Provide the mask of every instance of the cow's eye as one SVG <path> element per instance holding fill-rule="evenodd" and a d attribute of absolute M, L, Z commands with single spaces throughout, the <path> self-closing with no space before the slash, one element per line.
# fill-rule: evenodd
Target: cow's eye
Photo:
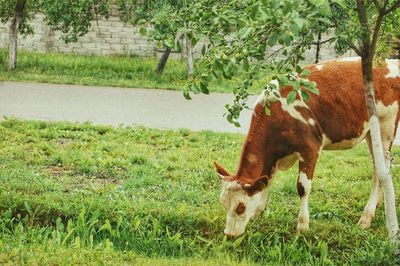
<path fill-rule="evenodd" d="M 236 208 L 236 210 L 235 210 L 238 215 L 240 215 L 244 213 L 246 208 L 244 204 L 245 203 L 240 202 L 239 203 Z"/>

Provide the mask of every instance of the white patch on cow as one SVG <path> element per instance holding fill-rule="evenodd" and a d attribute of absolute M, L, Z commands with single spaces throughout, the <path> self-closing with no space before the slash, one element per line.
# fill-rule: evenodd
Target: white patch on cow
<path fill-rule="evenodd" d="M 317 70 L 321 71 L 324 67 L 326 65 L 322 64 L 319 64 L 315 66 Z"/>
<path fill-rule="evenodd" d="M 300 232 L 306 230 L 308 230 L 309 226 L 309 215 L 308 200 L 311 190 L 311 180 L 307 178 L 306 174 L 302 172 L 299 173 L 298 181 L 302 186 L 304 189 L 304 194 L 301 198 L 301 205 L 298 220 L 297 231 Z"/>
<path fill-rule="evenodd" d="M 303 161 L 303 159 L 299 153 L 297 152 L 294 153 L 289 155 L 282 158 L 278 160 L 277 159 L 276 168 L 277 169 L 281 171 L 284 171 L 290 168 L 291 167 L 299 160 Z"/>
<path fill-rule="evenodd" d="M 397 113 L 399 109 L 399 105 L 398 105 L 397 101 L 394 102 L 390 105 L 386 106 L 380 101 L 378 101 L 376 105 L 377 114 L 380 121 L 383 117 L 387 117 L 385 119 L 393 120 L 391 121 L 394 123 Z"/>
<path fill-rule="evenodd" d="M 232 236 L 237 236 L 243 233 L 248 222 L 251 218 L 259 214 L 265 207 L 266 202 L 267 190 L 271 182 L 269 182 L 268 187 L 250 197 L 246 192 L 237 182 L 233 181 L 222 181 L 222 191 L 220 197 L 220 201 L 222 205 L 223 205 L 227 212 L 226 229 L 225 227 L 224 234 Z M 239 215 L 236 213 L 236 209 L 239 203 L 244 204 L 245 208 L 245 212 Z M 233 185 L 230 183 L 235 183 Z M 236 187 L 239 186 L 240 188 Z"/>
<path fill-rule="evenodd" d="M 385 61 L 387 65 L 387 67 L 389 71 L 389 73 L 384 76 L 387 78 L 399 78 L 400 76 L 400 60 L 396 59 L 386 59 Z"/>
<path fill-rule="evenodd" d="M 295 107 L 301 107 L 308 108 L 308 107 L 304 102 L 303 100 L 295 100 L 295 102 L 289 105 L 288 104 L 286 98 L 282 98 L 280 93 L 279 86 L 279 82 L 276 80 L 271 80 L 270 83 L 275 85 L 277 89 L 272 91 L 268 91 L 264 90 L 260 95 L 257 100 L 256 104 L 261 103 L 259 104 L 265 105 L 265 104 L 270 102 L 277 101 L 281 102 L 282 109 L 287 112 L 294 118 L 306 124 L 308 124 L 308 123 L 304 117 L 303 117 L 299 111 L 297 111 Z M 276 98 L 278 94 L 279 98 Z"/>
<path fill-rule="evenodd" d="M 264 105 L 269 102 L 275 101 L 276 100 L 276 96 L 274 94 L 275 91 L 279 96 L 280 94 L 279 88 L 279 84 L 278 80 L 272 80 L 268 83 L 274 85 L 275 85 L 276 89 L 271 91 L 263 90 L 259 96 L 255 104 L 255 105 L 259 104 Z"/>
<path fill-rule="evenodd" d="M 300 100 L 295 100 L 290 106 L 287 102 L 287 99 L 282 97 L 279 88 L 279 82 L 276 80 L 272 80 L 268 83 L 275 85 L 276 89 L 274 90 L 263 90 L 259 96 L 257 100 L 255 105 L 260 104 L 264 106 L 265 104 L 277 101 L 281 102 L 281 107 L 284 111 L 288 112 L 290 116 L 308 125 L 315 126 L 315 120 L 311 118 L 307 121 L 296 108 L 297 107 L 309 108 L 302 98 L 302 96 Z"/>
<path fill-rule="evenodd" d="M 323 133 L 322 136 L 322 145 L 321 150 L 325 148 L 324 147 L 329 145 L 332 144 L 332 141 L 327 137 L 325 133 Z"/>
<path fill-rule="evenodd" d="M 395 138 L 395 122 L 397 118 L 397 114 L 399 111 L 399 106 L 397 101 L 390 105 L 386 106 L 381 102 L 379 101 L 376 107 L 380 125 L 381 136 L 384 152 L 386 167 L 390 170 L 391 157 L 390 148 L 392 143 Z"/>
<path fill-rule="evenodd" d="M 370 125 L 368 122 L 364 122 L 363 129 L 363 130 L 360 135 L 354 138 L 350 139 L 345 139 L 338 142 L 334 143 L 324 134 L 323 135 L 323 149 L 328 150 L 336 150 L 349 149 L 353 147 L 359 143 L 363 140 L 370 129 Z"/>
<path fill-rule="evenodd" d="M 356 62 L 361 60 L 361 58 L 359 57 L 346 57 L 348 58 L 343 58 L 336 60 L 339 62 Z"/>
<path fill-rule="evenodd" d="M 282 99 L 282 98 L 280 99 L 281 105 L 283 110 L 287 111 L 292 117 L 306 124 L 308 124 L 308 122 L 306 120 L 296 108 L 297 107 L 303 107 L 308 109 L 308 107 L 303 101 L 297 100 L 293 103 L 289 105 L 287 103 L 286 99 Z"/>

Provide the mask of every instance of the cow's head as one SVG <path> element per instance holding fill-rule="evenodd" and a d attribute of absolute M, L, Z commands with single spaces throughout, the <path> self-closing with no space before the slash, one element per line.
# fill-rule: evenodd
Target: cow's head
<path fill-rule="evenodd" d="M 245 230 L 245 228 L 250 219 L 260 214 L 265 208 L 267 192 L 267 185 L 268 179 L 262 178 L 254 184 L 244 182 L 232 176 L 221 166 L 215 162 L 215 166 L 218 174 L 222 182 L 222 190 L 220 196 L 220 201 L 227 212 L 226 226 L 224 232 L 229 237 L 235 237 L 241 235 Z"/>

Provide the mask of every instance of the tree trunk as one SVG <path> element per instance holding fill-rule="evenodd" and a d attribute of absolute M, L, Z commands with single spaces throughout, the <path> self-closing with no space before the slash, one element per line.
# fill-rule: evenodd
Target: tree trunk
<path fill-rule="evenodd" d="M 315 64 L 317 64 L 319 61 L 320 52 L 321 40 L 321 31 L 319 31 L 318 34 L 317 44 L 316 49 Z"/>
<path fill-rule="evenodd" d="M 395 202 L 395 196 L 391 173 L 385 162 L 384 152 L 382 144 L 380 126 L 376 111 L 376 105 L 373 81 L 372 64 L 372 58 L 370 56 L 366 58 L 362 58 L 362 64 L 363 82 L 365 93 L 365 99 L 368 112 L 370 127 L 370 131 L 374 161 L 376 171 L 382 190 L 383 188 L 384 198 L 385 212 L 386 224 L 390 241 L 395 242 L 397 241 L 398 225 Z"/>
<path fill-rule="evenodd" d="M 187 66 L 187 73 L 188 77 L 191 77 L 193 75 L 194 71 L 193 53 L 192 41 L 189 39 L 187 35 L 185 35 L 186 42 Z"/>
<path fill-rule="evenodd" d="M 171 48 L 165 46 L 165 50 L 161 58 L 160 59 L 159 63 L 156 69 L 156 72 L 161 75 L 163 73 L 164 69 L 169 57 L 171 52 Z"/>
<path fill-rule="evenodd" d="M 25 6 L 25 0 L 18 0 L 15 9 L 15 13 L 14 17 L 11 22 L 10 26 L 9 39 L 9 49 L 8 66 L 8 70 L 12 70 L 16 68 L 17 53 L 17 48 L 18 32 L 21 21 L 22 21 L 23 13 Z"/>

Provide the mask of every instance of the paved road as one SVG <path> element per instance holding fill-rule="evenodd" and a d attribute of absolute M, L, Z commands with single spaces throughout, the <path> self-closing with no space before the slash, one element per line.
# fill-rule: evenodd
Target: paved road
<path fill-rule="evenodd" d="M 152 128 L 169 128 L 173 129 L 186 128 L 196 131 L 209 130 L 224 132 L 246 133 L 248 128 L 251 115 L 251 111 L 244 111 L 240 120 L 242 127 L 238 128 L 228 123 L 223 116 L 225 112 L 224 104 L 232 102 L 232 94 L 215 93 L 211 96 L 203 95 L 193 95 L 193 100 L 189 101 L 184 99 L 181 92 L 177 91 L 104 87 L 96 87 L 31 83 L 0 82 L 0 117 L 11 116 L 19 118 L 54 121 L 91 122 L 98 124 L 118 126 L 123 125 L 140 125 Z M 250 98 L 249 104 L 253 104 L 256 100 L 255 96 Z M 398 133 L 395 143 L 400 145 L 400 137 Z"/>
<path fill-rule="evenodd" d="M 0 116 L 11 116 L 26 119 L 33 119 L 54 121 L 91 122 L 95 124 L 101 124 L 117 126 L 122 125 L 140 125 L 153 128 L 187 128 L 195 131 L 206 130 L 246 133 L 251 115 L 250 111 L 243 112 L 241 121 L 242 127 L 238 128 L 228 123 L 223 116 L 225 112 L 225 104 L 232 102 L 233 96 L 229 94 L 216 93 L 211 96 L 203 95 L 193 95 L 193 100 L 189 101 L 185 100 L 180 91 L 174 91 L 104 87 L 91 87 L 83 86 L 28 83 L 0 82 Z M 257 97 L 251 97 L 249 103 L 254 103 Z"/>

